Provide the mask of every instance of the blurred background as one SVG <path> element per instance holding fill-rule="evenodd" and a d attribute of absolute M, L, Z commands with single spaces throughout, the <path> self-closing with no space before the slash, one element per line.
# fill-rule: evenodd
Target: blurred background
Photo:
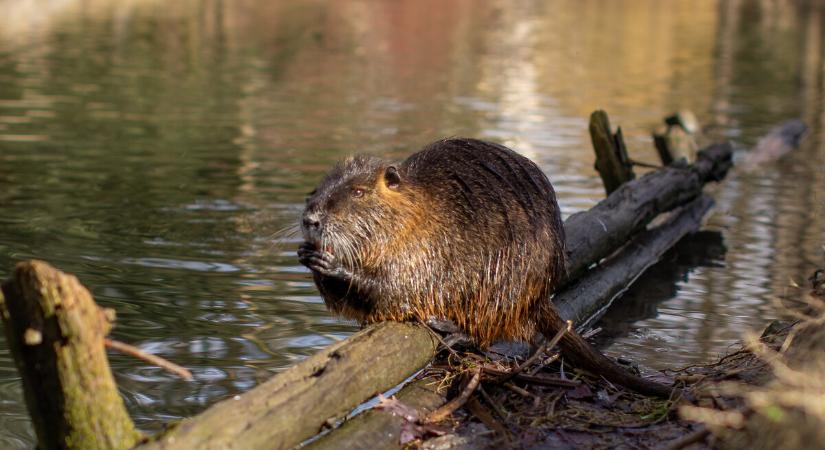
<path fill-rule="evenodd" d="M 825 235 L 825 171 L 823 46 L 825 9 L 822 2 L 779 0 L 606 1 L 334 0 L 265 1 L 261 0 L 0 0 L 0 278 L 5 279 L 17 261 L 38 257 L 78 276 L 101 304 L 118 310 L 115 337 L 193 369 L 197 381 L 187 383 L 136 360 L 112 353 L 112 367 L 132 415 L 144 430 L 158 430 L 164 422 L 195 414 L 216 401 L 247 390 L 314 351 L 357 330 L 357 325 L 330 316 L 295 253 L 298 240 L 276 240 L 277 231 L 296 223 L 306 195 L 335 160 L 358 151 L 401 159 L 434 139 L 449 136 L 477 137 L 504 143 L 536 161 L 555 184 L 564 216 L 589 208 L 604 197 L 586 129 L 590 111 L 604 108 L 623 129 L 633 159 L 656 162 L 650 132 L 665 116 L 682 107 L 694 111 L 705 128 L 706 140 L 732 139 L 742 154 L 775 124 L 792 117 L 802 118 L 812 129 L 801 149 L 752 173 L 734 172 L 716 193 L 718 207 L 706 230 L 686 239 L 643 277 L 600 323 L 605 350 L 654 368 L 702 363 L 722 354 L 747 330 L 757 330 L 777 315 L 772 301 L 822 262 Z M 17 374 L 4 340 L 0 339 L 0 448 L 30 448 L 34 442 Z"/>

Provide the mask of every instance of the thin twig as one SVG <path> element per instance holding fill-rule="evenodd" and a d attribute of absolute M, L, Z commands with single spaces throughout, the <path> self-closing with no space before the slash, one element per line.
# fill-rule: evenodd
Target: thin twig
<path fill-rule="evenodd" d="M 591 329 L 581 335 L 583 339 L 587 340 L 594 336 L 602 331 L 602 327 L 596 327 L 598 328 Z"/>
<path fill-rule="evenodd" d="M 477 398 L 471 396 L 466 405 L 467 409 L 489 428 L 503 436 L 509 441 L 510 437 L 508 430 L 500 421 L 495 419 L 488 409 L 480 403 Z"/>
<path fill-rule="evenodd" d="M 472 394 L 478 387 L 481 379 L 481 371 L 479 367 L 472 370 L 472 376 L 466 386 L 459 395 L 441 407 L 427 415 L 420 423 L 436 423 L 442 421 L 448 417 L 459 408 L 465 404 Z"/>
<path fill-rule="evenodd" d="M 553 417 L 555 414 L 555 408 L 557 403 L 560 398 L 564 396 L 564 392 L 558 392 L 551 401 L 549 409 L 549 413 L 546 417 Z"/>
<path fill-rule="evenodd" d="M 564 387 L 576 387 L 581 384 L 579 381 L 571 380 L 564 378 L 535 375 L 531 375 L 522 373 L 514 377 L 515 380 L 535 384 Z M 485 366 L 483 369 L 484 372 L 494 376 L 502 377 L 509 374 L 509 372 Z"/>
<path fill-rule="evenodd" d="M 528 391 L 513 384 L 513 383 L 508 382 L 503 384 L 504 387 L 524 397 L 532 398 L 535 396 L 532 394 Z"/>
<path fill-rule="evenodd" d="M 629 159 L 629 163 L 632 165 L 649 168 L 658 169 L 662 168 L 662 166 L 660 165 L 649 163 L 644 162 L 631 159 Z"/>
<path fill-rule="evenodd" d="M 558 344 L 562 337 L 567 333 L 572 332 L 573 322 L 570 320 L 566 320 L 566 327 L 558 331 L 548 345 L 548 348 L 551 348 Z"/>
<path fill-rule="evenodd" d="M 532 369 L 529 372 L 530 375 L 535 375 L 542 370 L 548 365 L 556 361 L 561 357 L 560 353 L 555 353 Z"/>
<path fill-rule="evenodd" d="M 150 354 L 134 346 L 108 338 L 104 338 L 104 345 L 108 348 L 144 361 L 148 363 L 159 367 L 187 381 L 191 381 L 193 378 L 192 373 L 187 369 L 181 366 L 171 362 L 159 356 Z"/>
<path fill-rule="evenodd" d="M 540 385 L 564 387 L 577 387 L 582 384 L 580 381 L 557 377 L 552 377 L 521 374 L 516 377 L 517 380 Z"/>
<path fill-rule="evenodd" d="M 438 341 L 454 356 L 461 359 L 460 355 L 450 346 L 445 342 L 438 332 L 434 330 L 424 321 L 419 319 L 419 323 L 427 329 L 431 334 L 435 336 Z"/>
<path fill-rule="evenodd" d="M 548 348 L 548 343 L 546 342 L 539 347 L 539 349 L 532 355 L 522 364 L 513 369 L 506 374 L 497 381 L 499 383 L 505 383 L 521 373 L 528 367 L 532 365 L 539 357 L 543 355 Z"/>
<path fill-rule="evenodd" d="M 546 349 L 551 349 L 560 341 L 565 334 L 572 331 L 572 321 L 568 320 L 566 323 L 566 327 L 559 330 L 556 334 L 549 342 L 545 342 L 529 359 L 519 366 L 497 381 L 501 383 L 507 382 L 530 366 L 544 353 Z"/>
<path fill-rule="evenodd" d="M 479 386 L 478 390 L 482 397 L 494 410 L 502 420 L 506 420 L 507 417 L 498 404 L 494 402 L 493 398 L 487 393 L 483 386 Z"/>

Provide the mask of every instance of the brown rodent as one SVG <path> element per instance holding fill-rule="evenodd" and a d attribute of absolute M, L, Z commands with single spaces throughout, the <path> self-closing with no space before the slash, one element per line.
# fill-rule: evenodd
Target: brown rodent
<path fill-rule="evenodd" d="M 397 166 L 372 156 L 355 156 L 338 163 L 308 198 L 301 225 L 305 242 L 298 251 L 301 263 L 309 267 L 326 305 L 333 312 L 365 324 L 381 321 L 427 320 L 432 317 L 452 320 L 483 348 L 499 339 L 529 340 L 537 330 L 549 339 L 564 325 L 549 297 L 565 273 L 564 231 L 552 184 L 532 161 L 501 145 L 473 139 L 448 139 L 432 143 Z M 631 375 L 593 348 L 576 333 L 567 333 L 559 344 L 569 360 L 610 380 L 644 393 L 667 396 L 672 389 Z"/>

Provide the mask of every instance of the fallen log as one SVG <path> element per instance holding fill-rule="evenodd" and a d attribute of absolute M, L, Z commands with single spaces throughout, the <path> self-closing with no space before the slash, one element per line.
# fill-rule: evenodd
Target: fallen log
<path fill-rule="evenodd" d="M 624 184 L 605 199 L 589 210 L 572 215 L 564 224 L 567 237 L 568 267 L 568 280 L 575 280 L 592 264 L 609 255 L 628 241 L 630 237 L 643 230 L 649 222 L 659 214 L 689 202 L 700 195 L 704 184 L 711 181 L 720 181 L 732 165 L 732 146 L 726 142 L 712 145 L 698 154 L 696 163 L 690 166 L 672 165 L 647 174 L 639 179 Z"/>
<path fill-rule="evenodd" d="M 98 307 L 89 293 L 74 276 L 64 274 L 39 261 L 19 263 L 10 279 L 3 284 L 0 293 L 0 309 L 7 341 L 22 379 L 26 404 L 32 418 L 40 449 L 64 448 L 89 449 L 124 449 L 133 447 L 142 437 L 130 419 L 111 373 L 102 338 L 111 330 L 112 311 Z"/>
<path fill-rule="evenodd" d="M 427 329 L 411 324 L 386 322 L 368 328 L 347 339 L 332 345 L 246 393 L 215 405 L 194 418 L 186 420 L 156 441 L 140 447 L 142 449 L 213 448 L 264 449 L 291 448 L 341 418 L 366 399 L 393 387 L 428 363 L 435 353 L 437 342 Z"/>
<path fill-rule="evenodd" d="M 400 439 L 400 431 L 404 422 L 403 418 L 386 412 L 370 409 L 346 422 L 340 427 L 305 446 L 304 449 L 321 450 L 368 450 L 397 447 Z M 439 393 L 440 380 L 435 377 L 428 376 L 411 382 L 395 395 L 403 403 L 418 410 L 422 414 L 428 414 L 447 402 L 443 393 Z"/>
<path fill-rule="evenodd" d="M 140 448 L 290 448 L 313 436 L 326 426 L 342 418 L 356 406 L 370 397 L 402 382 L 433 358 L 437 345 L 427 330 L 409 324 L 385 323 L 371 327 L 322 351 L 248 392 L 217 404 L 198 416 L 184 421 Z M 697 197 L 706 181 L 721 179 L 730 166 L 731 149 L 729 145 L 717 145 L 703 152 L 695 165 L 670 167 L 654 172 L 622 186 L 591 210 L 572 216 L 565 224 L 568 242 L 568 261 L 571 280 L 624 245 L 660 213 L 668 211 Z M 581 305 L 580 309 L 599 308 L 593 305 Z M 40 395 L 51 395 L 50 390 Z M 604 301 L 593 296 L 594 301 Z"/>
<path fill-rule="evenodd" d="M 94 303 L 90 294 L 74 276 L 64 274 L 42 261 L 19 263 L 10 280 L 3 284 L 0 306 L 7 338 L 23 381 L 27 404 L 37 432 L 39 448 L 100 449 L 130 449 L 144 438 L 134 427 L 119 395 L 106 358 L 104 339 L 111 327 L 109 315 Z M 328 347 L 243 395 L 217 404 L 197 417 L 178 424 L 160 440 L 146 443 L 139 448 L 288 448 L 318 432 L 328 419 L 342 417 L 365 399 L 394 386 L 426 364 L 435 352 L 437 342 L 427 329 L 410 324 L 387 322 L 371 327 Z M 356 378 L 359 383 L 348 383 L 350 378 Z M 406 355 L 402 359 L 391 355 Z"/>
<path fill-rule="evenodd" d="M 563 319 L 573 321 L 580 330 L 597 320 L 616 298 L 620 297 L 624 292 L 647 268 L 656 263 L 665 252 L 672 247 L 684 236 L 699 229 L 705 217 L 715 203 L 708 195 L 703 195 L 672 212 L 670 216 L 663 224 L 643 232 L 624 247 L 621 252 L 601 265 L 598 269 L 588 272 L 568 285 L 560 292 L 555 295 L 553 301 Z"/>

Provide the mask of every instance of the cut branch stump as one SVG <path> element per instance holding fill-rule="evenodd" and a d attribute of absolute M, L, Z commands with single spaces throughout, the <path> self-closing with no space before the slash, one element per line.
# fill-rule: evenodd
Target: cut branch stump
<path fill-rule="evenodd" d="M 595 167 L 602 179 L 607 195 L 611 194 L 623 184 L 636 178 L 625 145 L 620 126 L 615 134 L 612 133 L 607 113 L 601 109 L 591 113 L 589 128 L 591 138 L 596 155 Z"/>
<path fill-rule="evenodd" d="M 7 341 L 22 379 L 25 399 L 38 440 L 38 449 L 126 449 L 135 446 L 142 438 L 129 417 L 118 391 L 109 366 L 103 340 L 110 330 L 114 312 L 98 307 L 89 293 L 74 276 L 63 274 L 44 262 L 31 261 L 18 264 L 10 280 L 1 285 L 0 308 Z"/>
<path fill-rule="evenodd" d="M 684 110 L 667 117 L 664 121 L 665 123 L 654 131 L 652 135 L 655 147 L 663 164 L 670 165 L 680 160 L 684 160 L 687 163 L 693 163 L 696 157 L 698 148 L 696 141 L 696 136 L 699 130 L 698 122 L 694 114 L 690 111 Z"/>

